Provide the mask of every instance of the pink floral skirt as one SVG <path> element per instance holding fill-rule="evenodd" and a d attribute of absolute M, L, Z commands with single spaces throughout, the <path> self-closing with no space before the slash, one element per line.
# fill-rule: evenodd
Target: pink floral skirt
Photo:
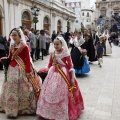
<path fill-rule="evenodd" d="M 12 116 L 15 117 L 19 114 L 35 114 L 36 112 L 37 105 L 37 101 L 36 99 L 34 90 L 32 85 L 28 79 L 27 78 L 24 71 L 23 70 L 20 66 L 14 66 L 16 67 L 9 66 L 7 76 L 7 82 L 4 82 L 2 88 L 2 93 L 0 97 L 0 111 L 1 111 L 5 112 L 8 116 Z"/>
<path fill-rule="evenodd" d="M 43 83 L 40 96 L 38 101 L 37 110 L 37 115 L 42 117 L 48 120 L 48 119 L 57 120 L 73 120 L 77 119 L 81 112 L 84 108 L 84 105 L 81 93 L 78 85 L 76 79 L 74 85 L 77 87 L 75 91 L 74 96 L 75 104 L 73 101 L 71 94 L 68 90 L 68 87 L 65 81 L 60 74 L 56 71 L 54 66 L 52 66 L 49 71 L 47 76 Z M 67 68 L 66 67 L 62 67 L 62 69 L 65 73 L 70 80 L 70 74 Z"/>

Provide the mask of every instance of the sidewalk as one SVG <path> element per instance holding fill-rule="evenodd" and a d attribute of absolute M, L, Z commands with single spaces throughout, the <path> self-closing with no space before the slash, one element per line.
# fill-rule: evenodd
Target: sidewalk
<path fill-rule="evenodd" d="M 85 105 L 85 109 L 81 114 L 78 120 L 120 120 L 120 47 L 116 46 L 113 45 L 113 54 L 111 55 L 105 56 L 104 59 L 103 67 L 101 68 L 100 69 L 96 62 L 90 64 L 91 70 L 89 74 L 83 75 L 77 78 L 83 97 Z M 48 58 L 50 57 L 45 57 L 44 61 L 40 60 L 36 62 L 35 63 L 36 69 L 38 70 L 39 68 L 47 66 L 49 60 Z M 40 120 L 38 117 L 32 116 L 20 116 L 15 120 Z M 2 71 L 0 71 L 0 92 L 3 81 L 3 79 L 4 75 Z M 0 113 L 0 120 L 8 120 L 5 115 L 6 114 Z"/>

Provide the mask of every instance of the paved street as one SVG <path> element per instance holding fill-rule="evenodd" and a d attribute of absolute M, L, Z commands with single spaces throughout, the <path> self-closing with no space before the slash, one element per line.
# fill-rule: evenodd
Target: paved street
<path fill-rule="evenodd" d="M 116 46 L 113 45 L 113 54 L 108 56 L 105 56 L 104 59 L 103 67 L 101 68 L 98 67 L 97 62 L 90 64 L 91 70 L 89 74 L 80 76 L 77 80 L 79 84 L 84 100 L 85 105 L 85 109 L 81 114 L 78 120 L 120 120 L 120 48 Z M 47 65 L 49 57 L 45 57 L 44 60 L 45 61 L 40 60 L 36 62 L 35 63 L 36 69 L 38 69 L 42 67 Z M 15 120 L 39 120 L 37 117 L 33 116 L 20 116 Z M 4 76 L 2 71 L 0 71 L 0 87 L 2 86 L 3 80 L 3 76 Z M 7 120 L 7 119 L 5 115 L 6 114 L 0 113 L 0 120 Z"/>

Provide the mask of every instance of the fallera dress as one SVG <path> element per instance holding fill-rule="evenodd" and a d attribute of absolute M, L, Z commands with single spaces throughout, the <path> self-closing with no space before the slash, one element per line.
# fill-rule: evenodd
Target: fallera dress
<path fill-rule="evenodd" d="M 18 53 L 17 54 L 22 60 L 26 66 L 24 71 L 22 68 L 16 61 L 13 57 L 13 54 L 15 53 L 10 52 L 9 59 L 10 57 L 11 61 L 7 71 L 7 81 L 4 81 L 3 86 L 2 84 L 2 89 L 0 99 L 0 111 L 5 112 L 7 116 L 13 117 L 17 117 L 18 114 L 35 114 L 36 112 L 37 105 L 37 101 L 34 88 L 30 81 L 26 76 L 26 73 L 32 72 L 33 74 L 33 70 L 31 69 L 30 58 L 28 48 L 24 43 L 20 43 L 19 47 L 13 47 L 14 52 Z"/>
<path fill-rule="evenodd" d="M 57 70 L 53 61 L 52 56 L 50 56 L 50 58 L 48 66 L 49 71 L 48 72 L 46 79 L 45 79 L 41 89 L 41 94 L 40 94 L 37 106 L 37 115 L 44 118 L 48 120 L 50 119 L 55 120 L 73 120 L 77 119 L 81 112 L 84 108 L 84 104 L 83 100 L 76 78 L 74 80 L 74 84 L 76 87 L 76 89 L 74 93 L 74 103 L 71 94 L 68 89 L 68 86 L 64 79 Z M 63 49 L 61 53 L 58 53 L 56 50 L 55 53 L 56 60 L 62 70 L 66 75 L 69 80 L 70 80 L 71 74 L 71 70 L 73 70 L 73 66 L 70 55 Z"/>

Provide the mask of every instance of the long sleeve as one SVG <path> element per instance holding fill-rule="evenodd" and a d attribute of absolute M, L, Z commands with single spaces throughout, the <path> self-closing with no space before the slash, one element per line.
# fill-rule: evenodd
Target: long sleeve
<path fill-rule="evenodd" d="M 25 69 L 26 73 L 27 73 L 31 72 L 30 65 L 30 57 L 28 47 L 26 46 L 23 51 L 24 51 L 25 61 L 24 60 L 26 67 L 26 71 Z"/>
<path fill-rule="evenodd" d="M 50 56 L 48 66 L 48 70 L 52 65 L 53 63 L 52 56 L 51 54 Z"/>
<path fill-rule="evenodd" d="M 66 59 L 69 71 L 73 71 L 74 69 L 73 68 L 73 64 L 70 56 L 69 56 L 67 57 L 66 58 Z"/>

